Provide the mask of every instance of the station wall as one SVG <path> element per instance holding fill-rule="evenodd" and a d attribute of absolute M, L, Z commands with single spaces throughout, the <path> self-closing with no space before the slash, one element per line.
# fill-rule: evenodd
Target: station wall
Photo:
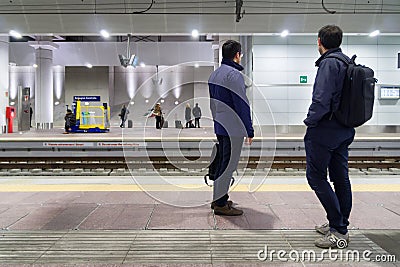
<path fill-rule="evenodd" d="M 276 125 L 303 125 L 311 100 L 313 83 L 317 70 L 314 63 L 319 57 L 316 36 L 291 36 L 284 38 L 272 36 L 262 37 L 254 37 L 253 53 L 254 59 L 254 69 L 253 78 L 256 85 L 253 97 L 253 109 L 263 126 L 272 122 L 268 119 L 272 110 Z M 357 54 L 356 62 L 371 67 L 375 72 L 375 76 L 378 80 L 378 84 L 400 84 L 400 71 L 397 67 L 397 55 L 400 50 L 400 37 L 381 36 L 374 38 L 367 36 L 345 36 L 343 40 L 342 49 L 344 53 L 350 56 Z M 400 125 L 399 112 L 400 114 L 400 100 L 378 100 L 378 85 L 374 96 L 376 97 L 373 117 L 366 125 Z M 300 84 L 300 76 L 307 76 L 307 83 Z M 270 110 L 266 108 L 268 103 Z"/>

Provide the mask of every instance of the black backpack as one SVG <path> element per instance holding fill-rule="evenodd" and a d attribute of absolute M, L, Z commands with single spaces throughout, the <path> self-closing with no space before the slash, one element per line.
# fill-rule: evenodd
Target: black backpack
<path fill-rule="evenodd" d="M 211 186 L 208 182 L 208 179 L 214 181 L 217 179 L 216 174 L 217 169 L 219 161 L 221 156 L 220 153 L 219 144 L 217 143 L 215 143 L 213 147 L 212 153 L 211 156 L 211 160 L 210 164 L 208 168 L 208 173 L 204 176 L 204 180 L 207 185 L 210 186 Z M 231 184 L 232 186 L 235 180 L 232 176 L 232 180 Z"/>
<path fill-rule="evenodd" d="M 375 84 L 377 80 L 374 76 L 374 71 L 368 67 L 361 65 L 355 63 L 356 54 L 349 61 L 339 54 L 332 54 L 327 56 L 327 58 L 335 58 L 343 62 L 347 65 L 347 70 L 343 87 L 339 106 L 337 110 L 332 112 L 338 121 L 338 122 L 347 127 L 356 127 L 360 126 L 371 119 L 373 112 Z"/>

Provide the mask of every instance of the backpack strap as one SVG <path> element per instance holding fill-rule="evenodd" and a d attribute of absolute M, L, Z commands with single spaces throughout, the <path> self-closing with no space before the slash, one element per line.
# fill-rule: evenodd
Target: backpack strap
<path fill-rule="evenodd" d="M 355 63 L 355 59 L 357 56 L 355 55 L 354 54 L 350 60 L 349 62 L 343 55 L 335 53 L 333 53 L 329 55 L 325 58 L 334 58 L 339 60 L 346 64 L 348 66 L 350 63 L 355 64 L 354 61 Z"/>

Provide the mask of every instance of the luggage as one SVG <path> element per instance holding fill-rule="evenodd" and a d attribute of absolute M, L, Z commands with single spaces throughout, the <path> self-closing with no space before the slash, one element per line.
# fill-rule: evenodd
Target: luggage
<path fill-rule="evenodd" d="M 168 128 L 168 121 L 166 121 L 162 120 L 162 128 Z"/>
<path fill-rule="evenodd" d="M 133 128 L 133 124 L 132 120 L 128 120 L 128 128 Z"/>
<path fill-rule="evenodd" d="M 204 177 L 205 184 L 211 187 L 212 185 L 209 184 L 208 180 L 213 181 L 215 181 L 217 178 L 217 173 L 216 175 L 217 170 L 221 155 L 220 154 L 219 144 L 217 143 L 215 143 L 211 154 L 211 160 L 210 164 L 208 168 L 208 172 Z M 231 180 L 231 186 L 233 185 L 235 181 L 234 177 L 232 177 Z M 236 172 L 237 174 L 237 169 Z"/>
<path fill-rule="evenodd" d="M 175 120 L 175 128 L 182 129 L 183 128 L 182 123 L 180 120 Z"/>
<path fill-rule="evenodd" d="M 332 112 L 334 113 L 336 119 L 343 125 L 349 127 L 356 127 L 360 126 L 371 119 L 373 112 L 375 84 L 377 80 L 374 76 L 374 71 L 368 67 L 361 65 L 355 63 L 356 54 L 353 56 L 349 62 L 344 58 L 338 55 L 331 54 L 326 57 L 329 58 L 335 58 L 345 63 L 348 67 L 341 95 L 340 104 L 338 110 Z"/>

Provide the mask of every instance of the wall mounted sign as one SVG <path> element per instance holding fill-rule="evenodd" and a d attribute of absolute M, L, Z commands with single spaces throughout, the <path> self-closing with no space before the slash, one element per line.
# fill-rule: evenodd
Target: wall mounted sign
<path fill-rule="evenodd" d="M 92 102 L 100 102 L 100 96 L 75 96 L 73 97 L 74 101 L 81 100 L 79 101 Z"/>

